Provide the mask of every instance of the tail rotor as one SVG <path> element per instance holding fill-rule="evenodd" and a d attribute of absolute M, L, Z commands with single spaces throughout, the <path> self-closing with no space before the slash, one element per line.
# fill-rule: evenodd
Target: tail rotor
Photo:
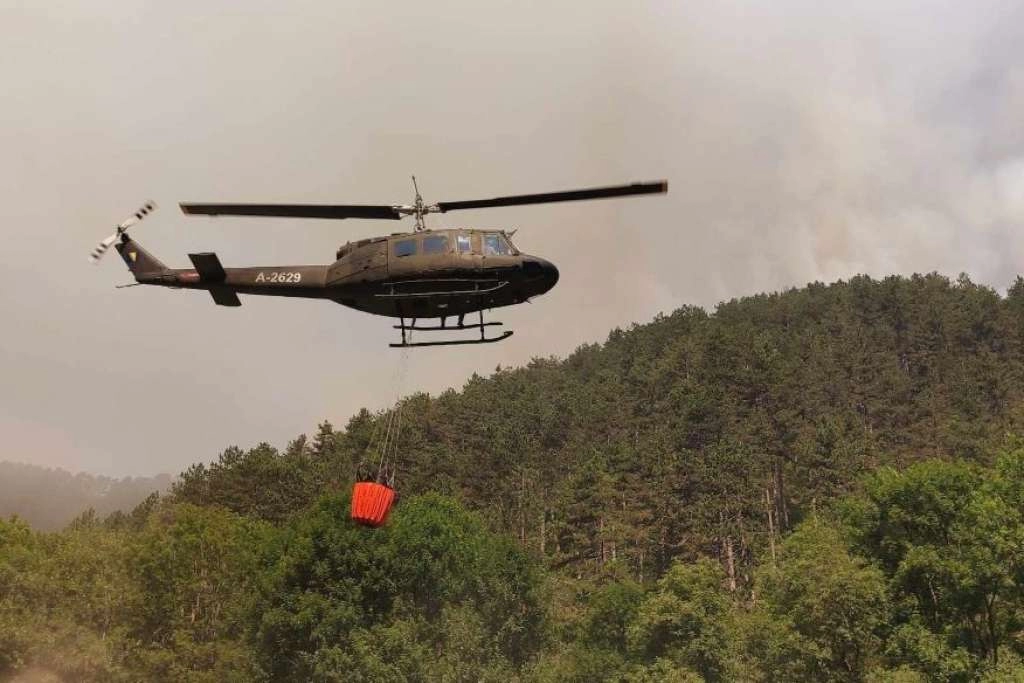
<path fill-rule="evenodd" d="M 100 242 L 92 251 L 89 258 L 91 263 L 98 263 L 109 249 L 127 230 L 127 229 L 143 220 L 146 216 L 157 208 L 156 204 L 152 201 L 148 201 L 131 216 L 117 225 L 115 233 Z"/>

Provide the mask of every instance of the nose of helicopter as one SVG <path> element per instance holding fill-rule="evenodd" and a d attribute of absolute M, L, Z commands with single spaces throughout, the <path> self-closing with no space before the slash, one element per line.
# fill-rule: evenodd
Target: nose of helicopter
<path fill-rule="evenodd" d="M 524 260 L 524 269 L 532 281 L 536 283 L 538 295 L 544 293 L 553 288 L 558 281 L 559 277 L 559 272 L 556 266 L 552 263 L 542 258 L 531 256 L 527 256 Z"/>
<path fill-rule="evenodd" d="M 556 266 L 551 262 L 540 258 L 543 274 L 543 278 L 546 284 L 546 289 L 549 290 L 555 286 L 559 279 L 559 272 Z"/>

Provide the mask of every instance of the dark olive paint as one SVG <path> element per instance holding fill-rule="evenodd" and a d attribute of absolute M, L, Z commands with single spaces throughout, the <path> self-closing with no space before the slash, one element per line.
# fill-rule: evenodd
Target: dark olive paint
<path fill-rule="evenodd" d="M 140 284 L 250 295 L 327 299 L 361 311 L 390 317 L 425 318 L 460 316 L 482 310 L 518 304 L 549 291 L 558 282 L 558 269 L 547 260 L 518 252 L 503 231 L 464 229 L 403 233 L 346 244 L 338 252 L 338 259 L 331 265 L 279 265 L 263 267 L 222 268 L 219 272 L 167 268 L 126 234 L 116 247 Z M 509 247 L 509 254 L 483 254 L 483 237 L 497 234 Z M 448 238 L 447 250 L 442 253 L 424 253 L 423 240 L 442 235 Z M 416 253 L 396 257 L 396 242 L 415 242 Z M 458 252 L 458 235 L 470 237 L 471 252 Z M 212 255 L 191 255 L 214 259 Z"/>

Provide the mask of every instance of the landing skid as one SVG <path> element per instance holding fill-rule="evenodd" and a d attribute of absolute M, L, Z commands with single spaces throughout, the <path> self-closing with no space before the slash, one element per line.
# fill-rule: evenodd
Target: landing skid
<path fill-rule="evenodd" d="M 505 331 L 500 336 L 477 339 L 450 340 L 442 341 L 393 343 L 389 344 L 390 347 L 397 348 L 428 347 L 433 346 L 468 345 L 483 344 L 499 342 L 513 335 L 513 331 Z"/>
<path fill-rule="evenodd" d="M 464 325 L 463 316 L 459 316 L 458 323 L 454 326 L 445 326 L 446 318 L 441 318 L 441 324 L 437 326 L 417 326 L 415 317 L 410 325 L 406 325 L 404 316 L 400 318 L 401 324 L 393 328 L 401 330 L 401 342 L 388 344 L 392 348 L 401 348 L 458 345 L 483 344 L 499 342 L 513 335 L 513 331 L 508 330 L 495 337 L 487 337 L 484 328 L 491 326 L 500 326 L 504 323 L 493 321 L 484 323 L 482 311 L 479 311 L 479 322 L 476 324 Z M 407 331 L 426 331 L 430 332 L 470 330 L 478 329 L 480 333 L 479 339 L 472 338 L 468 339 L 448 340 L 421 342 L 412 342 L 407 335 Z"/>

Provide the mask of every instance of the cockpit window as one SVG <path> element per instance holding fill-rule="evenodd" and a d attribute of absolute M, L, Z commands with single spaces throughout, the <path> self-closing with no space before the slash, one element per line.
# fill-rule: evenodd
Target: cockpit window
<path fill-rule="evenodd" d="M 441 254 L 449 252 L 448 239 L 446 235 L 441 234 L 439 235 L 430 235 L 423 238 L 423 254 Z"/>
<path fill-rule="evenodd" d="M 457 237 L 457 249 L 459 253 L 469 253 L 471 250 L 471 240 L 470 235 L 466 234 L 458 234 Z"/>
<path fill-rule="evenodd" d="M 410 239 L 395 242 L 394 247 L 394 257 L 402 257 L 416 254 L 416 239 Z"/>
<path fill-rule="evenodd" d="M 511 247 L 505 238 L 501 234 L 495 233 L 483 234 L 483 252 L 485 256 L 504 255 L 510 255 L 512 252 Z"/>

